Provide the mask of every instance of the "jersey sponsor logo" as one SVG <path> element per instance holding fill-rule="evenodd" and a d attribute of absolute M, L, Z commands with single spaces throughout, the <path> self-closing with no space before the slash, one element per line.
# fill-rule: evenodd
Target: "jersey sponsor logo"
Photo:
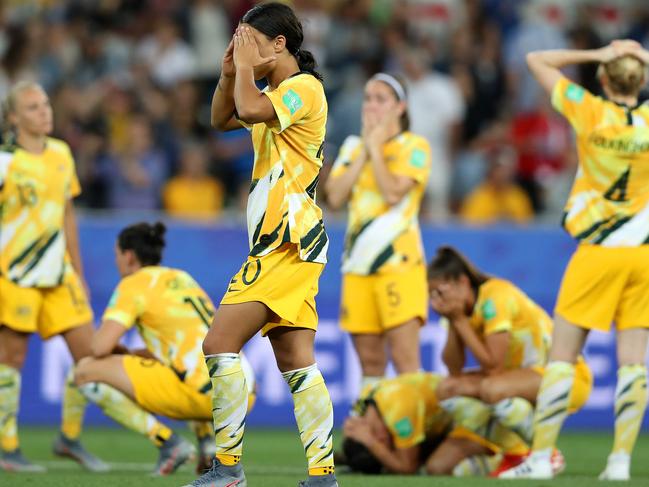
<path fill-rule="evenodd" d="M 608 138 L 598 134 L 594 134 L 587 140 L 596 147 L 601 149 L 632 154 L 649 151 L 649 141 L 638 141 L 630 139 L 618 138 Z"/>
<path fill-rule="evenodd" d="M 492 299 L 487 299 L 483 304 L 481 308 L 482 316 L 483 314 L 484 319 L 488 320 L 494 318 L 496 315 L 496 309 L 495 304 Z"/>
<path fill-rule="evenodd" d="M 565 94 L 566 98 L 572 101 L 577 103 L 581 103 L 584 97 L 585 92 L 584 88 L 574 84 L 569 84 L 566 89 Z"/>
<path fill-rule="evenodd" d="M 420 168 L 424 168 L 426 161 L 426 154 L 423 150 L 419 149 L 413 149 L 410 159 L 410 163 L 413 167 Z"/>
<path fill-rule="evenodd" d="M 303 102 L 299 95 L 293 90 L 289 89 L 285 95 L 283 95 L 282 100 L 284 104 L 289 110 L 291 115 L 292 115 L 303 106 Z"/>
<path fill-rule="evenodd" d="M 411 435 L 413 431 L 413 427 L 412 423 L 409 418 L 406 417 L 396 422 L 394 426 L 397 433 L 399 437 L 403 438 L 407 438 Z"/>

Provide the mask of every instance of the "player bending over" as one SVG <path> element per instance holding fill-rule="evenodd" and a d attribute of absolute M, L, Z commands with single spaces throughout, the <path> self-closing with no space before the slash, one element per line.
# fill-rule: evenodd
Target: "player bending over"
<path fill-rule="evenodd" d="M 76 369 L 76 381 L 83 394 L 102 409 L 104 413 L 127 428 L 146 436 L 160 449 L 159 458 L 154 473 L 160 475 L 170 474 L 193 456 L 195 447 L 155 418 L 154 414 L 175 419 L 201 421 L 195 430 L 199 439 L 200 461 L 210 463 L 213 450 L 213 429 L 208 421 L 212 418 L 211 383 L 201 348 L 214 314 L 213 304 L 207 295 L 189 274 L 182 270 L 161 266 L 165 228 L 163 224 L 139 223 L 123 229 L 119 234 L 115 250 L 117 267 L 122 279 L 113 294 L 102 319 L 102 323 L 92 339 L 92 356 L 81 360 Z M 133 354 L 120 345 L 120 339 L 131 327 L 136 327 L 146 346 L 146 350 Z M 248 394 L 254 389 L 254 378 L 250 372 L 247 376 Z"/>
<path fill-rule="evenodd" d="M 357 416 L 350 416 L 344 423 L 343 459 L 352 470 L 375 474 L 382 472 L 400 474 L 414 474 L 421 470 L 430 475 L 446 475 L 487 474 L 499 463 L 501 456 L 497 453 L 523 455 L 529 448 L 516 434 L 494 422 L 489 429 L 485 428 L 480 434 L 454 424 L 452 416 L 440 407 L 437 397 L 437 390 L 443 378 L 436 374 L 420 372 L 413 374 L 404 374 L 392 379 L 385 379 L 365 389 L 356 405 Z"/>
<path fill-rule="evenodd" d="M 646 354 L 649 335 L 649 106 L 638 104 L 638 94 L 646 82 L 649 53 L 634 41 L 615 41 L 603 48 L 592 50 L 563 50 L 531 52 L 527 57 L 529 68 L 546 92 L 551 95 L 553 107 L 569 120 L 576 133 L 579 167 L 564 213 L 563 227 L 580 242 L 565 271 L 555 310 L 555 325 L 549 360 L 538 395 L 534 426 L 533 453 L 526 462 L 502 474 L 503 478 L 549 478 L 553 476 L 549 458 L 569 409 L 569 394 L 577 373 L 576 363 L 590 330 L 609 331 L 613 321 L 617 330 L 618 381 L 615 396 L 615 437 L 606 467 L 600 477 L 604 480 L 629 480 L 632 453 L 647 405 L 647 383 Z M 599 63 L 598 76 L 607 98 L 598 97 L 563 76 L 560 68 L 579 63 Z"/>

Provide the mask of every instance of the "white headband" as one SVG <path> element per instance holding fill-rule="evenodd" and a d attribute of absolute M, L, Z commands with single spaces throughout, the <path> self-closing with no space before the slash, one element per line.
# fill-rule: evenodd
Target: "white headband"
<path fill-rule="evenodd" d="M 406 101 L 406 94 L 403 85 L 393 76 L 386 73 L 376 73 L 371 79 L 383 82 L 389 85 L 395 92 L 399 101 Z"/>

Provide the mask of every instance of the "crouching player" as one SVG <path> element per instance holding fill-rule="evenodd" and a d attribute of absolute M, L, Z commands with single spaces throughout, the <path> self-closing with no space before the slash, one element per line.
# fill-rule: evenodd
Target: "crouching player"
<path fill-rule="evenodd" d="M 488 430 L 487 439 L 465 428 L 453 424 L 452 417 L 439 405 L 436 392 L 444 377 L 431 373 L 420 372 L 412 374 L 405 374 L 392 379 L 386 379 L 363 391 L 355 407 L 358 415 L 348 418 L 344 425 L 344 461 L 352 470 L 377 474 L 383 472 L 402 474 L 415 474 L 422 468 L 428 475 L 461 475 L 490 472 L 500 462 L 500 452 L 521 455 L 527 453 L 527 445 L 515 434 L 493 421 Z M 479 471 L 463 468 L 479 462 Z"/>
<path fill-rule="evenodd" d="M 112 297 L 92 342 L 92 356 L 81 361 L 76 369 L 76 381 L 83 394 L 102 409 L 106 414 L 127 428 L 147 436 L 161 450 L 154 474 L 170 474 L 193 456 L 196 451 L 192 445 L 156 419 L 155 414 L 175 419 L 198 421 L 194 425 L 199 441 L 200 454 L 199 461 L 209 466 L 213 455 L 211 384 L 201 347 L 214 313 L 213 304 L 207 295 L 189 274 L 181 270 L 161 266 L 165 228 L 163 224 L 140 223 L 126 228 L 119 234 L 116 247 L 116 264 L 122 279 Z M 134 355 L 119 344 L 121 337 L 135 325 L 147 347 Z M 254 378 L 246 366 L 249 395 L 254 389 Z"/>
<path fill-rule="evenodd" d="M 534 406 L 541 383 L 551 341 L 552 321 L 546 312 L 511 282 L 483 274 L 467 258 L 451 247 L 441 247 L 429 265 L 428 274 L 431 305 L 449 324 L 448 337 L 443 353 L 443 359 L 451 375 L 440 384 L 438 395 L 443 407 L 451 413 L 456 421 L 474 431 L 485 426 L 492 417 L 505 427 L 515 432 L 528 443 L 532 442 Z M 576 381 L 570 393 L 569 411 L 574 412 L 584 405 L 592 388 L 592 373 L 580 356 L 576 366 Z M 479 370 L 467 373 L 463 371 L 467 352 L 471 352 L 479 364 Z"/>

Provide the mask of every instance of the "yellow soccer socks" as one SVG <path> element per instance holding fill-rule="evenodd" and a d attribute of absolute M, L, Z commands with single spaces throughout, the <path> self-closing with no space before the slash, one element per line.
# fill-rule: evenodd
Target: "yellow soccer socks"
<path fill-rule="evenodd" d="M 20 372 L 16 369 L 7 365 L 0 364 L 0 446 L 3 451 L 12 451 L 17 449 L 19 445 L 17 430 L 17 417 L 19 406 L 19 402 L 21 379 Z"/>
<path fill-rule="evenodd" d="M 100 407 L 105 414 L 126 428 L 146 436 L 158 447 L 171 437 L 173 431 L 158 420 L 117 389 L 102 383 L 91 382 L 83 385 L 78 388 L 87 399 Z"/>
<path fill-rule="evenodd" d="M 242 368 L 239 354 L 233 353 L 224 353 L 220 354 L 208 355 L 205 358 L 212 384 L 212 407 L 216 446 L 216 457 L 220 463 L 227 466 L 236 465 L 241 459 L 246 416 L 248 404 L 248 393 L 245 376 Z"/>
<path fill-rule="evenodd" d="M 450 414 L 455 425 L 463 427 L 473 432 L 482 437 L 486 437 L 486 429 L 492 413 L 491 407 L 478 399 L 466 396 L 456 396 L 440 402 L 440 407 Z"/>
<path fill-rule="evenodd" d="M 308 463 L 309 475 L 314 476 L 334 474 L 333 447 L 333 409 L 330 397 L 323 378 L 316 363 L 311 366 L 282 373 L 292 393 L 294 405 L 294 412 L 301 440 L 304 447 Z"/>
<path fill-rule="evenodd" d="M 631 455 L 640 429 L 648 400 L 647 383 L 647 368 L 642 365 L 627 365 L 619 368 L 615 397 L 615 434 L 612 454 L 622 454 Z"/>
<path fill-rule="evenodd" d="M 569 362 L 555 361 L 547 365 L 539 391 L 534 419 L 534 430 L 533 449 L 535 453 L 544 455 L 549 459 L 556 444 L 562 426 L 567 416 L 570 397 L 575 375 L 575 365 Z"/>
<path fill-rule="evenodd" d="M 523 398 L 518 397 L 504 399 L 500 401 L 493 406 L 493 416 L 500 424 L 514 432 L 529 444 L 531 444 L 533 433 L 533 428 L 534 408 L 530 402 Z"/>
<path fill-rule="evenodd" d="M 62 420 L 61 431 L 66 438 L 73 440 L 78 439 L 81 433 L 84 415 L 86 407 L 88 401 L 78 388 L 74 380 L 74 368 L 71 368 L 66 378 L 64 389 L 62 404 Z"/>

